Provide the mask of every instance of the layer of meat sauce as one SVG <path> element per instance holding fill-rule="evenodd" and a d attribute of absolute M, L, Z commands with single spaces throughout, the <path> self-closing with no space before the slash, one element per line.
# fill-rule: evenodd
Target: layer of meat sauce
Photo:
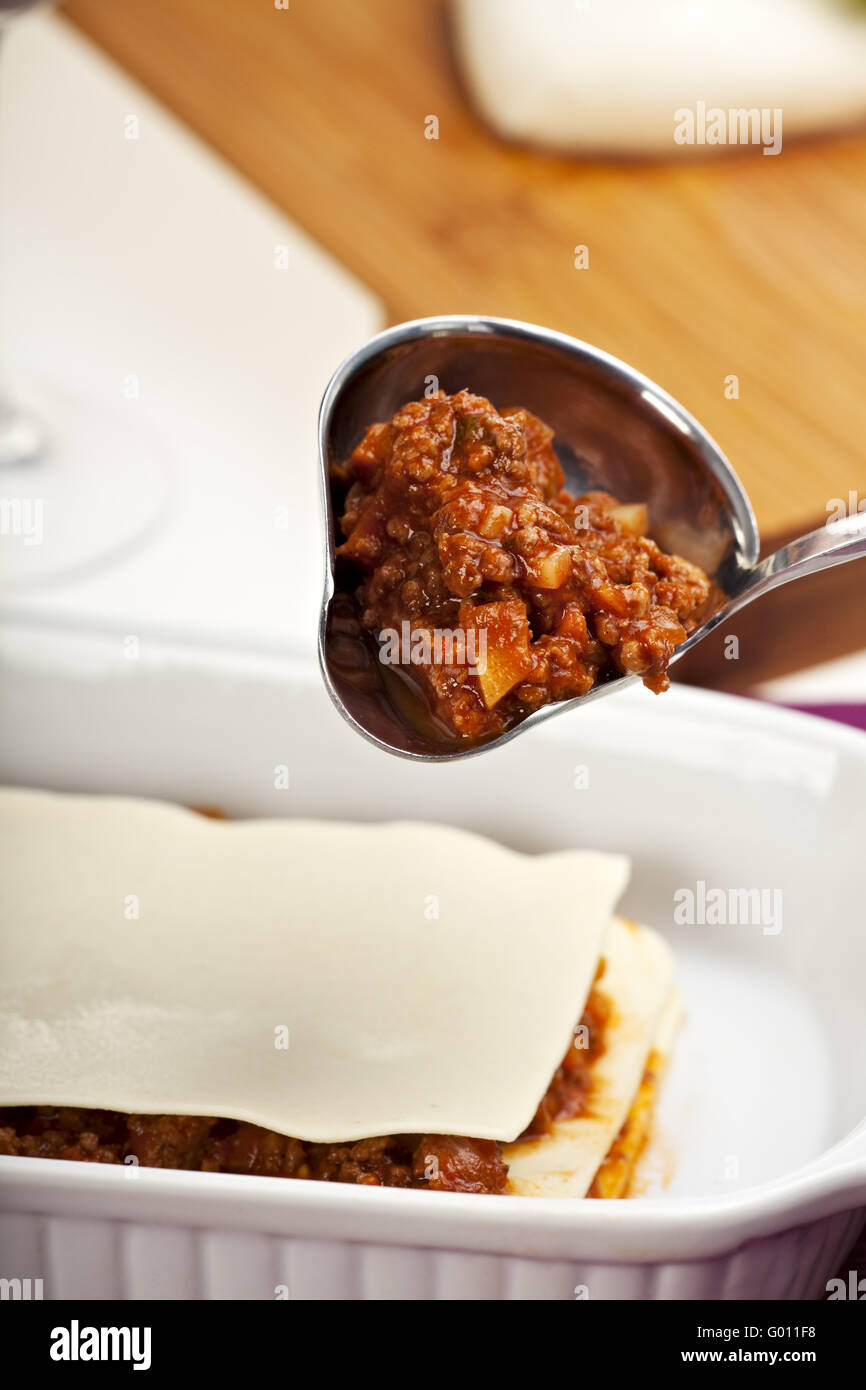
<path fill-rule="evenodd" d="M 651 521 L 644 503 L 623 504 L 602 490 L 572 496 L 553 447 L 553 431 L 524 408 L 495 409 L 489 400 L 463 391 L 450 396 L 440 392 L 404 406 L 390 421 L 372 424 L 347 461 L 332 469 L 332 489 L 343 540 L 337 549 L 338 593 L 331 606 L 328 640 L 329 660 L 349 679 L 369 679 L 371 649 L 383 660 L 382 633 L 408 634 L 401 651 L 399 677 L 422 696 L 434 727 L 459 740 L 479 740 L 499 734 L 545 704 L 585 695 L 595 684 L 617 674 L 638 675 L 656 693 L 668 688 L 667 666 L 675 650 L 700 623 L 711 596 L 711 581 L 697 565 L 663 551 L 647 533 Z M 467 643 L 455 662 L 453 646 L 434 648 L 435 634 L 460 632 Z M 485 633 L 484 661 L 467 660 L 479 647 L 472 630 Z"/>
<path fill-rule="evenodd" d="M 39 1107 L 0 1107 L 0 1154 L 114 1164 L 133 1162 L 152 1167 L 277 1176 L 376 1186 L 499 1194 L 507 1192 L 508 1170 L 500 1142 L 447 1135 L 395 1135 L 337 1144 L 308 1143 L 251 1124 L 210 1117 L 128 1114 L 113 1111 Z M 555 1122 L 589 1112 L 592 1102 L 592 1066 L 603 1050 L 611 1004 L 599 985 L 604 966 L 601 962 L 581 1020 L 533 1119 L 521 1138 L 529 1139 L 548 1133 Z M 624 1196 L 627 1179 L 644 1138 L 652 1078 L 652 1057 L 638 1099 L 647 1103 L 634 1106 L 597 1177 L 589 1196 Z"/>

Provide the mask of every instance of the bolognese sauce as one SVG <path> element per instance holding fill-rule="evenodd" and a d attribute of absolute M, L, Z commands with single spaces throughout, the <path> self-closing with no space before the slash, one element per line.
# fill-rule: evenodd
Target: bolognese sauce
<path fill-rule="evenodd" d="M 571 495 L 554 449 L 552 430 L 521 406 L 496 410 L 490 401 L 464 390 L 450 396 L 440 391 L 404 406 L 389 421 L 372 424 L 348 459 L 331 471 L 342 541 L 336 549 L 341 581 L 328 635 L 337 653 L 364 639 L 384 662 L 383 634 L 398 636 L 400 674 L 424 702 L 435 727 L 454 740 L 480 740 L 497 735 L 548 703 L 584 695 L 597 683 L 617 674 L 638 675 L 656 693 L 668 688 L 667 667 L 675 650 L 698 625 L 711 595 L 711 581 L 696 565 L 661 550 L 648 534 L 650 521 L 645 504 L 626 504 L 602 491 Z M 483 659 L 465 660 L 466 650 L 475 654 L 483 634 Z M 451 634 L 464 635 L 456 660 Z"/>

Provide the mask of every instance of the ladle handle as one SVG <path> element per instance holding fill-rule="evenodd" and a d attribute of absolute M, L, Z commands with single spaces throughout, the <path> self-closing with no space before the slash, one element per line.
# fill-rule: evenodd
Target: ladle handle
<path fill-rule="evenodd" d="M 674 654 L 672 662 L 677 661 L 711 632 L 752 601 L 775 588 L 796 579 L 857 558 L 866 558 L 866 512 L 859 511 L 837 521 L 830 522 L 783 547 L 752 567 L 744 567 L 727 574 L 722 582 L 728 599 Z"/>
<path fill-rule="evenodd" d="M 727 616 L 768 591 L 793 580 L 866 555 L 866 511 L 859 511 L 836 521 L 832 521 L 781 548 L 753 567 L 742 570 L 728 589 L 730 601 L 723 611 Z"/>
<path fill-rule="evenodd" d="M 769 556 L 744 575 L 742 592 L 747 592 L 750 598 L 792 580 L 866 555 L 866 511 L 858 511 L 837 521 L 829 521 L 823 526 L 795 540 Z"/>

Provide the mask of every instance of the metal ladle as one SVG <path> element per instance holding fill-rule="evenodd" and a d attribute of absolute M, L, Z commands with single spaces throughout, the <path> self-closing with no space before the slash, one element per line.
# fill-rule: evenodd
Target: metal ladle
<path fill-rule="evenodd" d="M 720 591 L 709 618 L 674 652 L 673 663 L 741 608 L 783 583 L 866 555 L 866 514 L 858 513 L 806 535 L 758 563 L 759 539 L 754 513 L 740 481 L 713 439 L 670 395 L 627 364 L 575 338 L 518 321 L 465 315 L 422 319 L 400 324 L 372 338 L 338 367 L 324 395 L 319 414 L 319 450 L 327 533 L 327 565 L 319 634 L 319 653 L 325 684 L 338 710 L 361 735 L 388 752 L 424 761 L 446 761 L 485 752 L 531 730 L 543 720 L 635 684 L 639 676 L 612 677 L 580 697 L 546 705 L 496 737 L 472 745 L 447 744 L 404 721 L 386 700 L 373 694 L 341 660 L 341 644 L 334 641 L 330 619 L 337 589 L 336 518 L 330 483 L 331 465 L 344 462 L 372 422 L 388 420 L 401 405 L 439 388 L 450 394 L 464 388 L 491 399 L 496 407 L 521 405 L 553 428 L 555 448 L 573 494 L 601 488 L 624 502 L 647 502 L 654 538 L 662 548 L 700 565 Z"/>

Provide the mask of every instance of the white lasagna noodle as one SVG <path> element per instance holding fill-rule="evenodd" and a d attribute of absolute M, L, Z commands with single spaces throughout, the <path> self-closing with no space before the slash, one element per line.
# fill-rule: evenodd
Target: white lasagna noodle
<path fill-rule="evenodd" d="M 669 1053 L 679 1000 L 673 988 L 673 960 L 667 943 L 654 931 L 615 917 L 604 934 L 601 950 L 605 965 L 599 986 L 614 1006 L 605 1030 L 605 1046 L 592 1067 L 592 1089 L 587 1113 L 555 1123 L 549 1134 L 508 1146 L 503 1154 L 509 1166 L 509 1191 L 515 1195 L 585 1197 L 601 1164 L 624 1123 L 639 1086 L 651 1050 L 664 1057 Z"/>
<path fill-rule="evenodd" d="M 511 1141 L 526 1128 L 565 1051 L 593 980 L 604 933 L 629 874 L 626 858 L 583 850 L 526 856 L 457 829 L 421 824 L 364 825 L 306 821 L 213 822 L 176 807 L 134 799 L 0 791 L 0 827 L 6 862 L 0 896 L 0 1104 L 93 1107 L 133 1112 L 211 1115 L 252 1122 L 309 1141 L 332 1142 L 393 1133 L 448 1133 Z"/>

